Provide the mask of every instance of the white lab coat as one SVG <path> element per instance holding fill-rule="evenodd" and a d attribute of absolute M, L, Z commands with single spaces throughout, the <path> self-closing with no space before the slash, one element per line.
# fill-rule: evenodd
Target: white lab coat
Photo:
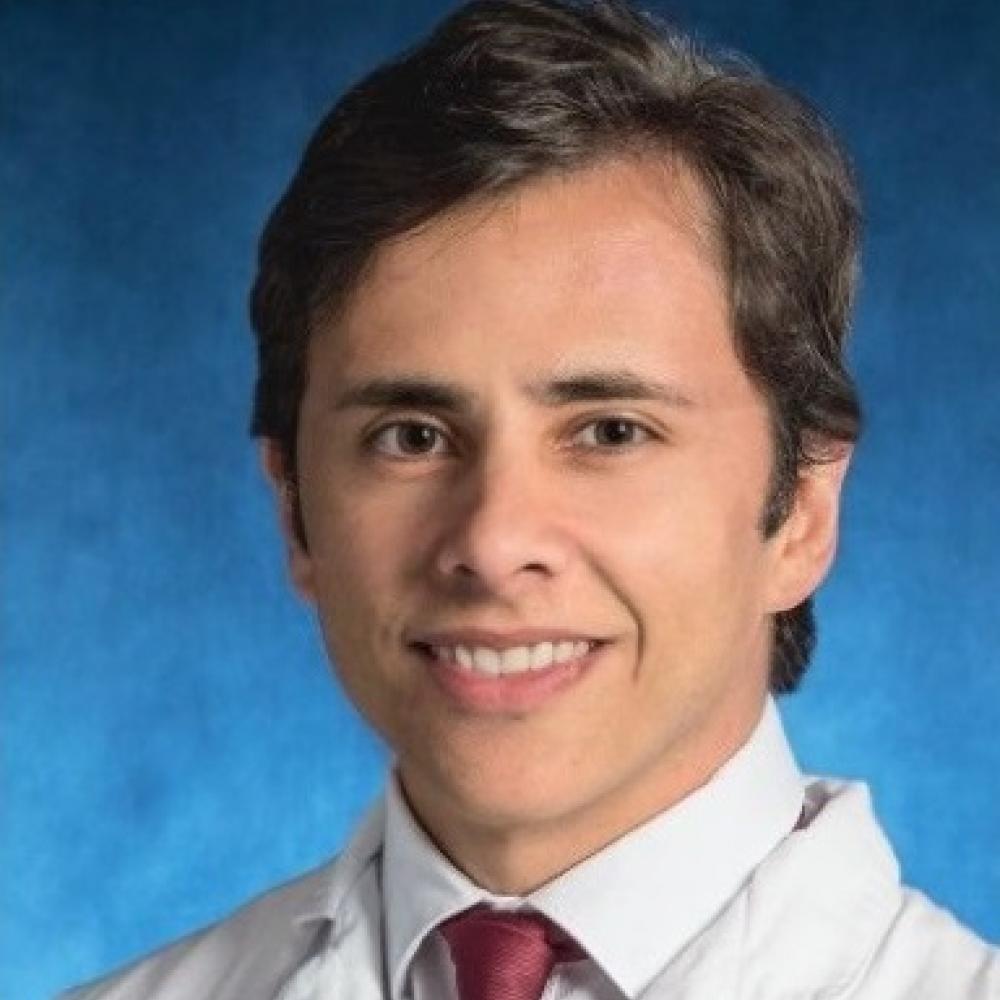
<path fill-rule="evenodd" d="M 715 920 L 679 953 L 642 995 L 642 1000 L 1000 1000 L 1000 954 L 916 892 L 900 886 L 898 864 L 871 811 L 868 793 L 862 784 L 813 779 L 805 790 L 809 824 L 786 837 L 755 871 Z M 183 940 L 105 980 L 64 994 L 62 1000 L 385 1000 L 380 914 L 379 880 L 364 876 L 378 860 L 384 823 L 381 803 L 370 813 L 344 852 L 335 861 L 255 900 L 224 921 Z"/>

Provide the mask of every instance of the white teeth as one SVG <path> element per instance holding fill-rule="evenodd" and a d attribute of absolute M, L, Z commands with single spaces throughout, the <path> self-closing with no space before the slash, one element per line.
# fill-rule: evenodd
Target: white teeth
<path fill-rule="evenodd" d="M 543 642 L 533 647 L 531 651 L 531 669 L 537 670 L 545 668 L 551 665 L 553 657 L 553 644 L 550 642 Z"/>
<path fill-rule="evenodd" d="M 575 644 L 571 641 L 560 641 L 554 648 L 553 660 L 557 663 L 564 663 L 573 658 L 575 649 Z"/>
<path fill-rule="evenodd" d="M 500 650 L 485 646 L 478 647 L 435 645 L 430 647 L 431 654 L 438 660 L 456 664 L 459 668 L 490 676 L 497 676 L 524 673 L 530 670 L 542 670 L 554 664 L 563 664 L 583 657 L 590 651 L 592 644 L 587 641 L 563 640 L 555 643 L 548 641 L 530 645 L 522 645 Z"/>
<path fill-rule="evenodd" d="M 526 646 L 519 646 L 505 650 L 501 655 L 501 673 L 505 674 L 518 673 L 528 670 L 531 665 L 531 650 Z"/>
<path fill-rule="evenodd" d="M 495 675 L 500 672 L 501 660 L 501 655 L 498 651 L 488 647 L 476 647 L 473 652 L 473 665 L 476 670 L 486 673 Z"/>

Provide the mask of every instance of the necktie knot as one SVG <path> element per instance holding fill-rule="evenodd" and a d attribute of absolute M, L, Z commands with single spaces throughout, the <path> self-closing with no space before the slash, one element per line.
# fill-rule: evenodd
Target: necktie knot
<path fill-rule="evenodd" d="M 580 959 L 585 955 L 576 943 L 541 914 L 499 912 L 482 907 L 474 907 L 443 923 L 440 930 L 449 947 L 456 972 L 460 1000 L 538 1000 L 556 962 Z"/>

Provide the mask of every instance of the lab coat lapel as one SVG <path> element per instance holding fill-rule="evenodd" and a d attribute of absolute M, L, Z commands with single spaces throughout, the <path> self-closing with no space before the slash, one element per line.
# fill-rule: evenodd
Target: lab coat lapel
<path fill-rule="evenodd" d="M 357 889 L 359 880 L 374 856 L 382 849 L 385 807 L 383 798 L 373 807 L 344 851 L 337 859 L 317 905 L 329 917 L 330 923 L 324 942 L 317 952 L 296 971 L 275 996 L 276 1000 L 385 1000 L 381 919 L 372 920 L 370 915 L 381 911 L 380 899 L 365 899 Z M 378 892 L 377 879 L 371 891 Z"/>
<path fill-rule="evenodd" d="M 641 1000 L 716 1000 L 720 997 L 743 1000 L 772 1000 L 776 997 L 838 997 L 854 982 L 888 933 L 902 903 L 898 864 L 872 813 L 865 786 L 830 782 L 815 788 L 827 801 L 808 828 L 790 834 L 756 870 L 744 887 L 707 929 L 693 939 L 641 995 Z"/>

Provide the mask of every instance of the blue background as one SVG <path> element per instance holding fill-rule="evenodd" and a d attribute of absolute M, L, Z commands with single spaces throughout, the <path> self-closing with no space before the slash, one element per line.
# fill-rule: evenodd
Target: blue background
<path fill-rule="evenodd" d="M 386 757 L 332 685 L 312 622 L 285 586 L 279 540 L 246 428 L 254 359 L 243 306 L 258 230 L 318 116 L 349 81 L 423 32 L 446 5 L 375 0 L 358 6 L 306 0 L 140 2 L 9 0 L 0 9 L 3 410 L 2 562 L 3 892 L 0 998 L 28 1000 L 89 977 L 227 911 L 246 897 L 334 852 L 378 786 Z M 868 214 L 865 278 L 853 355 L 870 423 L 849 484 L 840 564 L 820 596 L 821 650 L 803 691 L 784 705 L 805 768 L 868 779 L 908 877 L 993 941 L 1000 937 L 1000 741 L 1000 501 L 1000 121 L 1000 4 L 691 0 L 673 9 L 704 36 L 741 49 L 824 108 L 846 138 L 862 174 Z"/>

